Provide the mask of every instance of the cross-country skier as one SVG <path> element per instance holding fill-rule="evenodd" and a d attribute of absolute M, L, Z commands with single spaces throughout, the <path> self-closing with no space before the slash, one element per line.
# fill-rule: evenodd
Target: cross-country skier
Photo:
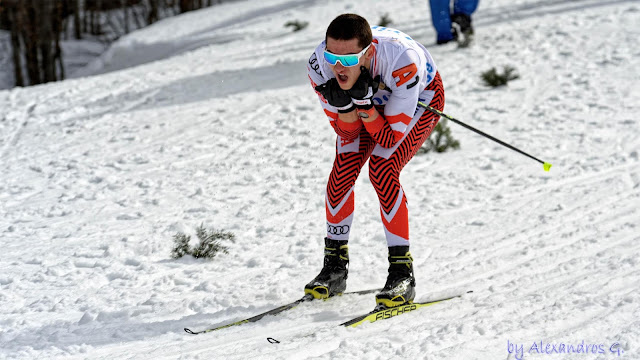
<path fill-rule="evenodd" d="M 305 292 L 317 298 L 324 298 L 341 293 L 346 289 L 349 257 L 347 245 L 354 213 L 354 184 L 365 162 L 369 159 L 369 177 L 378 195 L 382 221 L 389 250 L 389 266 L 387 280 L 381 292 L 376 295 L 377 306 L 392 307 L 413 301 L 415 294 L 415 281 L 411 255 L 409 251 L 409 226 L 406 196 L 399 181 L 400 172 L 427 139 L 440 118 L 416 105 L 419 100 L 439 110 L 444 109 L 444 90 L 436 65 L 427 49 L 407 35 L 397 30 L 383 27 L 370 27 L 366 19 L 354 14 L 343 14 L 334 19 L 327 29 L 325 39 L 310 57 L 307 67 L 310 80 L 319 97 L 321 105 L 337 135 L 336 156 L 327 186 L 326 199 L 327 236 L 325 240 L 324 265 L 319 275 L 305 286 Z"/>

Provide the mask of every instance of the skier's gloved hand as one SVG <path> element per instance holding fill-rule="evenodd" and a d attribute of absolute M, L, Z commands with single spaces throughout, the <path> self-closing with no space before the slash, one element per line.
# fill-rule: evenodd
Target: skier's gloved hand
<path fill-rule="evenodd" d="M 361 74 L 353 86 L 348 92 L 352 99 L 352 101 L 358 109 L 371 109 L 374 105 L 372 100 L 374 95 L 378 90 L 380 82 L 380 74 L 374 79 L 365 66 L 360 66 Z"/>
<path fill-rule="evenodd" d="M 348 113 L 354 110 L 355 108 L 351 97 L 345 90 L 341 89 L 335 77 L 323 84 L 319 85 L 315 87 L 315 90 L 321 94 L 322 94 L 329 104 L 337 108 L 339 113 Z"/>

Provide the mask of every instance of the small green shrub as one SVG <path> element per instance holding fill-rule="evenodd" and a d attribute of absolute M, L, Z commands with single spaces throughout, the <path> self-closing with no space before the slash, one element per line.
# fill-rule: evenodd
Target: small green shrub
<path fill-rule="evenodd" d="M 232 233 L 219 230 L 207 230 L 202 224 L 196 228 L 196 236 L 199 240 L 198 245 L 192 248 L 190 246 L 191 236 L 182 233 L 178 233 L 173 236 L 174 244 L 171 254 L 172 258 L 177 259 L 189 254 L 195 258 L 214 259 L 220 252 L 228 254 L 228 248 L 221 243 L 225 241 L 235 242 L 235 235 Z"/>
<path fill-rule="evenodd" d="M 390 18 L 388 13 L 387 13 L 383 15 L 382 16 L 378 22 L 378 25 L 383 27 L 387 27 L 389 25 L 393 23 L 391 19 Z"/>
<path fill-rule="evenodd" d="M 481 74 L 483 80 L 485 85 L 491 87 L 497 87 L 506 85 L 509 81 L 514 80 L 519 78 L 519 75 L 515 72 L 515 68 L 508 66 L 503 66 L 503 73 L 498 73 L 495 67 Z"/>
<path fill-rule="evenodd" d="M 190 254 L 189 242 L 191 237 L 186 235 L 182 233 L 178 233 L 173 236 L 174 244 L 174 248 L 172 249 L 171 256 L 174 259 L 178 259 L 186 255 Z"/>
<path fill-rule="evenodd" d="M 294 21 L 290 21 L 288 22 L 283 26 L 288 27 L 292 27 L 294 32 L 300 31 L 308 26 L 308 22 L 296 20 Z"/>
<path fill-rule="evenodd" d="M 425 142 L 422 147 L 418 150 L 418 154 L 424 154 L 433 151 L 440 153 L 447 151 L 449 149 L 455 150 L 460 148 L 460 143 L 452 137 L 451 133 L 451 129 L 447 125 L 447 120 L 443 118 L 439 121 L 434 130 L 432 134 Z"/>

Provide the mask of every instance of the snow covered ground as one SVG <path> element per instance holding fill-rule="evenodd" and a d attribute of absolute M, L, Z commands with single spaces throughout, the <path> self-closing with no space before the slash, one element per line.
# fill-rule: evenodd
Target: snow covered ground
<path fill-rule="evenodd" d="M 640 164 L 637 153 L 640 146 L 640 3 L 628 0 L 594 1 L 507 0 L 483 1 L 475 15 L 476 44 L 460 51 L 453 44 L 435 48 L 427 3 L 415 0 L 368 1 L 261 0 L 226 4 L 222 15 L 203 17 L 210 9 L 170 19 L 120 40 L 114 50 L 84 73 L 104 74 L 0 93 L 0 358 L 271 359 L 391 359 L 640 359 Z M 342 12 L 357 12 L 374 23 L 386 12 L 397 27 L 428 46 L 439 67 L 447 94 L 446 112 L 555 165 L 546 173 L 541 165 L 450 123 L 461 150 L 418 156 L 406 168 L 401 179 L 409 201 L 413 251 L 420 301 L 471 289 L 474 294 L 382 322 L 345 330 L 335 325 L 374 307 L 373 295 L 344 297 L 300 306 L 286 314 L 200 336 L 188 336 L 182 328 L 199 329 L 238 320 L 300 298 L 303 287 L 321 268 L 324 221 L 324 188 L 333 158 L 335 137 L 306 79 L 305 62 L 331 19 Z M 375 193 L 364 170 L 356 186 L 356 216 L 352 233 L 349 291 L 382 286 L 386 278 L 386 247 Z M 170 258 L 171 237 L 180 230 L 191 234 L 199 224 L 233 232 L 238 236 L 229 253 L 210 261 Z M 498 90 L 482 86 L 480 72 L 505 65 L 515 66 L 521 78 Z M 309 27 L 295 34 L 282 26 L 289 20 L 309 21 Z M 584 350 L 577 354 L 552 353 L 570 345 Z M 144 65 L 122 69 L 125 63 Z M 267 336 L 281 341 L 270 345 Z"/>

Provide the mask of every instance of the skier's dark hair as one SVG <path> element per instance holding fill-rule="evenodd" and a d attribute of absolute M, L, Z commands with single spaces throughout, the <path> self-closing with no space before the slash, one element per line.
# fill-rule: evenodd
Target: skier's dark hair
<path fill-rule="evenodd" d="M 356 38 L 358 39 L 358 45 L 362 48 L 364 48 L 372 42 L 372 34 L 370 26 L 366 19 L 358 15 L 349 13 L 340 15 L 333 20 L 328 27 L 326 32 L 325 41 L 330 37 L 336 40 L 348 40 Z"/>

